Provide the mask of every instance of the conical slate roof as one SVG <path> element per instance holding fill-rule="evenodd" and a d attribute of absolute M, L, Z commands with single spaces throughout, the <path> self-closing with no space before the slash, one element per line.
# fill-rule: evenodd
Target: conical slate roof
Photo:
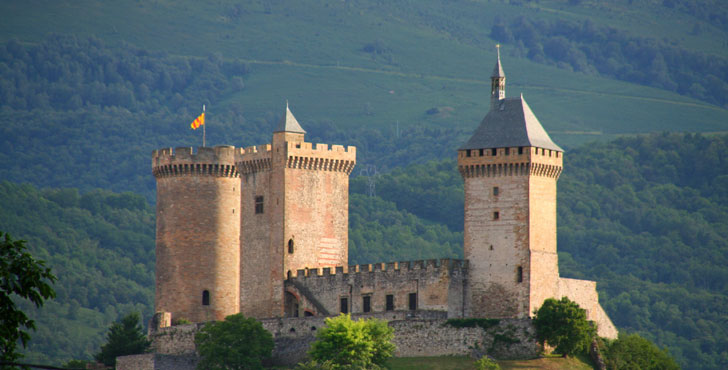
<path fill-rule="evenodd" d="M 499 44 L 497 47 L 497 59 L 496 64 L 493 70 L 491 77 L 499 78 L 500 77 L 505 77 L 505 75 L 503 69 L 501 65 L 500 57 Z"/>
<path fill-rule="evenodd" d="M 305 134 L 306 132 L 300 125 L 296 119 L 293 115 L 288 106 L 288 103 L 286 103 L 286 111 L 284 115 L 279 122 L 274 132 L 289 132 Z"/>
<path fill-rule="evenodd" d="M 530 146 L 554 150 L 563 152 L 563 149 L 554 143 L 546 132 L 522 96 L 515 98 L 507 98 L 500 101 L 484 118 L 467 143 L 462 146 L 459 150 L 509 147 Z"/>

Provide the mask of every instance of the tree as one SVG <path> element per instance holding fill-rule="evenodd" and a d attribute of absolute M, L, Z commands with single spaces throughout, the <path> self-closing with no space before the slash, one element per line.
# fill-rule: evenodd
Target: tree
<path fill-rule="evenodd" d="M 195 343 L 200 356 L 200 360 L 197 369 L 263 369 L 262 361 L 270 357 L 274 346 L 272 335 L 264 328 L 260 322 L 252 318 L 247 318 L 241 314 L 226 316 L 224 321 L 209 323 L 195 335 Z"/>
<path fill-rule="evenodd" d="M 101 362 L 108 366 L 115 366 L 116 357 L 128 355 L 139 354 L 146 352 L 150 346 L 150 342 L 143 333 L 143 329 L 141 325 L 141 315 L 137 312 L 132 312 L 123 317 L 121 320 L 116 322 L 111 325 L 107 337 L 107 343 L 102 346 L 100 352 L 94 356 L 96 360 Z"/>
<path fill-rule="evenodd" d="M 317 333 L 317 341 L 313 344 L 309 354 L 315 361 L 325 362 L 330 361 L 335 369 L 345 368 L 351 366 L 362 368 L 369 368 L 381 365 L 393 354 L 396 348 L 391 342 L 393 335 L 393 329 L 388 326 L 386 322 L 375 319 L 352 321 L 349 314 L 343 314 L 337 317 L 326 319 L 326 327 Z"/>
<path fill-rule="evenodd" d="M 551 298 L 546 299 L 541 307 L 537 310 L 534 319 L 534 324 L 536 329 L 537 339 L 543 346 L 544 342 L 556 347 L 556 352 L 565 356 L 586 352 L 596 331 L 594 327 L 586 318 L 586 311 L 579 307 L 577 303 L 573 302 L 566 297 L 562 297 L 562 299 L 558 300 Z"/>
<path fill-rule="evenodd" d="M 37 307 L 41 307 L 45 300 L 56 297 L 51 285 L 57 279 L 46 266 L 44 261 L 34 259 L 30 253 L 26 252 L 25 241 L 21 240 L 14 241 L 7 233 L 0 232 L 0 361 L 11 362 L 23 356 L 15 351 L 18 340 L 25 348 L 31 337 L 25 328 L 35 330 L 35 323 L 21 310 L 17 308 L 13 298 L 19 297 L 30 301 Z"/>
<path fill-rule="evenodd" d="M 653 343 L 637 334 L 625 335 L 620 334 L 618 339 L 608 344 L 605 353 L 607 369 L 623 369 L 662 370 L 676 370 L 680 368 L 675 361 L 666 350 L 662 350 Z"/>

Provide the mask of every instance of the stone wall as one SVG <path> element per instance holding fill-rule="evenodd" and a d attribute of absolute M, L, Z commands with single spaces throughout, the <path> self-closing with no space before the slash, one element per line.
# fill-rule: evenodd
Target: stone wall
<path fill-rule="evenodd" d="M 433 311 L 440 311 L 448 317 L 462 317 L 462 302 L 464 282 L 467 271 L 467 262 L 460 260 L 443 259 L 439 260 L 417 261 L 393 263 L 383 263 L 343 267 L 301 270 L 296 271 L 286 282 L 286 290 L 297 297 L 301 309 L 319 315 L 335 315 L 341 312 L 342 299 L 346 299 L 347 312 L 357 314 L 364 313 L 364 299 L 369 300 L 370 313 L 379 313 L 401 311 L 410 311 L 410 298 L 412 294 L 416 310 Z M 394 301 L 390 311 L 387 306 L 387 295 Z"/>
<path fill-rule="evenodd" d="M 598 294 L 596 290 L 596 282 L 592 281 L 564 278 L 560 278 L 558 286 L 558 299 L 564 296 L 575 302 L 582 308 L 586 310 L 587 319 L 593 321 L 597 324 L 597 334 L 602 337 L 613 339 L 617 338 L 618 332 L 611 320 L 601 306 L 598 299 Z"/>
<path fill-rule="evenodd" d="M 490 327 L 484 329 L 478 326 L 458 328 L 447 324 L 447 319 L 441 318 L 443 313 L 438 311 L 422 311 L 415 313 L 421 317 L 409 317 L 407 312 L 385 313 L 376 313 L 368 315 L 355 315 L 352 319 L 369 318 L 377 318 L 387 320 L 395 335 L 393 342 L 397 347 L 395 357 L 458 355 L 479 357 L 486 354 L 499 359 L 527 359 L 537 357 L 540 349 L 535 340 L 535 332 L 530 319 L 512 319 L 490 320 Z M 306 317 L 304 318 L 281 318 L 260 320 L 264 327 L 274 335 L 275 345 L 270 365 L 294 365 L 299 362 L 304 361 L 311 344 L 315 339 L 316 332 L 325 326 L 325 317 Z M 170 357 L 153 357 L 155 366 L 159 366 L 160 361 L 181 363 L 187 356 L 195 354 L 194 335 L 204 324 L 191 324 L 160 329 L 151 336 L 156 355 L 166 355 Z M 148 354 L 141 357 L 128 356 L 123 362 L 138 364 L 139 367 L 125 367 L 129 369 L 153 369 L 140 365 L 152 363 Z"/>
<path fill-rule="evenodd" d="M 198 362 L 198 358 L 195 354 L 179 355 L 166 355 L 154 353 L 146 353 L 148 354 L 124 356 L 117 357 L 116 370 L 195 370 Z"/>

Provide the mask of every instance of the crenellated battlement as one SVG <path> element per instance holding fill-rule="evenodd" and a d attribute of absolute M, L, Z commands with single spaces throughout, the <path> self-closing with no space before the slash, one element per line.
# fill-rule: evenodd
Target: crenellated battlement
<path fill-rule="evenodd" d="M 152 172 L 155 177 L 198 176 L 238 177 L 238 172 L 235 165 L 235 146 L 216 146 L 214 147 L 198 147 L 196 153 L 192 147 L 163 148 L 152 152 Z"/>
<path fill-rule="evenodd" d="M 272 148 L 271 144 L 264 144 L 266 145 L 251 146 L 238 149 L 235 156 L 235 161 L 239 171 L 242 175 L 270 170 L 271 166 L 271 158 Z"/>
<path fill-rule="evenodd" d="M 513 147 L 509 148 L 494 148 L 463 150 L 458 151 L 458 170 L 464 178 L 475 177 L 522 176 L 526 175 L 558 178 L 563 168 L 563 153 L 558 151 L 535 147 Z"/>
<path fill-rule="evenodd" d="M 315 144 L 306 142 L 286 142 L 287 156 L 287 168 L 346 172 L 347 175 L 351 173 L 356 163 L 356 147 L 352 146 L 345 147 L 341 145 L 333 145 L 330 147 L 326 144 L 319 143 Z"/>
<path fill-rule="evenodd" d="M 332 277 L 344 280 L 351 278 L 372 278 L 371 274 L 382 273 L 382 272 L 399 274 L 422 273 L 436 276 L 441 274 L 452 275 L 463 275 L 467 272 L 468 261 L 457 259 L 433 259 L 429 260 L 422 260 L 398 262 L 367 264 L 344 266 L 337 266 L 334 268 L 327 267 L 320 269 L 300 269 L 296 271 L 292 271 L 290 278 L 300 281 L 305 281 L 309 279 Z"/>

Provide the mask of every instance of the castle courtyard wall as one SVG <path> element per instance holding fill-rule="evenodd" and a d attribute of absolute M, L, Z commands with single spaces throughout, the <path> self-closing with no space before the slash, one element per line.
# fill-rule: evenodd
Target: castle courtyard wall
<path fill-rule="evenodd" d="M 618 335 L 618 331 L 600 304 L 596 287 L 596 282 L 592 281 L 564 278 L 559 278 L 558 293 L 557 297 L 567 297 L 572 301 L 576 302 L 580 307 L 586 310 L 587 319 L 596 323 L 597 327 L 597 334 L 602 337 L 612 339 L 616 339 Z"/>
<path fill-rule="evenodd" d="M 486 354 L 499 359 L 528 359 L 537 357 L 540 349 L 535 339 L 535 330 L 530 319 L 506 319 L 496 320 L 493 326 L 486 329 L 477 326 L 457 328 L 447 324 L 447 318 L 428 318 L 442 313 L 421 311 L 416 313 L 422 318 L 407 318 L 408 312 L 386 313 L 379 313 L 368 315 L 354 315 L 352 319 L 367 318 L 377 318 L 387 320 L 389 326 L 394 329 L 395 357 L 418 357 L 455 355 L 479 357 Z M 155 353 L 131 356 L 119 357 L 117 369 L 133 369 L 137 370 L 168 369 L 193 370 L 196 363 L 196 352 L 194 342 L 194 334 L 202 328 L 205 324 L 189 324 L 158 329 L 150 335 Z M 315 339 L 316 332 L 325 326 L 325 317 L 306 317 L 302 318 L 277 318 L 260 320 L 264 328 L 274 335 L 275 346 L 270 365 L 290 366 L 305 360 L 307 353 Z"/>
<path fill-rule="evenodd" d="M 286 281 L 286 290 L 299 297 L 300 317 L 307 311 L 315 315 L 338 315 L 341 311 L 342 298 L 346 299 L 349 313 L 357 314 L 364 313 L 364 298 L 368 297 L 370 304 L 370 313 L 378 313 L 387 312 L 387 296 L 391 295 L 393 299 L 392 311 L 410 311 L 410 294 L 416 294 L 416 310 L 439 311 L 447 317 L 462 317 L 464 280 L 467 273 L 467 263 L 462 260 L 434 260 L 370 264 L 331 268 L 299 270 Z"/>

